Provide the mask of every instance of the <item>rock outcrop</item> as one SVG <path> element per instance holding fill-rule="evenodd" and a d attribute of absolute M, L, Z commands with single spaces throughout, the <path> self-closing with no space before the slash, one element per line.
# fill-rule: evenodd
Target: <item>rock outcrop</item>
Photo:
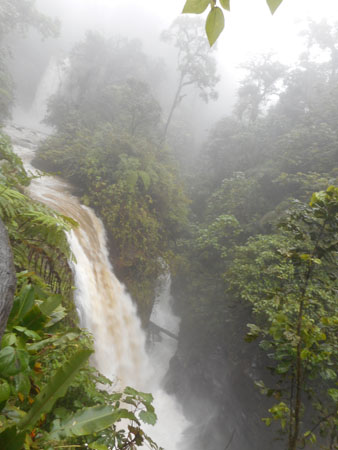
<path fill-rule="evenodd" d="M 12 253 L 7 231 L 3 223 L 0 218 L 0 342 L 4 332 L 13 303 L 14 294 L 16 285 L 16 279 Z"/>

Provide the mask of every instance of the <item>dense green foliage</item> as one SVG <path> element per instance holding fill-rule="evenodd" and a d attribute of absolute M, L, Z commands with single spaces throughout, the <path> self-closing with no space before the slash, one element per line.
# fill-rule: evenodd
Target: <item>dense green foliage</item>
<path fill-rule="evenodd" d="M 27 186 L 31 179 L 24 169 L 21 160 L 12 151 L 9 139 L 1 133 L 0 140 L 0 157 L 3 162 L 0 174 L 0 216 L 6 225 L 13 248 L 15 263 L 18 272 L 25 270 L 32 270 L 36 274 L 44 278 L 55 293 L 68 293 L 71 279 L 68 263 L 70 253 L 65 233 L 72 226 L 76 225 L 72 219 L 60 215 L 56 216 L 46 207 L 38 203 L 27 201 L 27 196 L 17 188 Z"/>
<path fill-rule="evenodd" d="M 174 241 L 181 231 L 186 219 L 186 200 L 179 183 L 176 169 L 166 148 L 160 142 L 160 107 L 152 95 L 149 87 L 142 81 L 127 77 L 128 72 L 140 77 L 147 68 L 147 61 L 139 46 L 127 41 L 106 41 L 98 35 L 88 34 L 85 41 L 74 49 L 70 70 L 64 87 L 51 101 L 48 122 L 54 124 L 59 131 L 41 146 L 37 162 L 42 167 L 55 171 L 59 171 L 79 189 L 85 203 L 95 208 L 104 222 L 112 243 L 115 269 L 139 303 L 141 316 L 146 322 L 151 310 L 154 286 L 158 276 L 172 260 Z"/>
<path fill-rule="evenodd" d="M 175 279 L 177 307 L 183 318 L 184 341 L 181 345 L 186 367 L 194 366 L 196 360 L 207 359 L 216 347 L 226 354 L 228 367 L 241 381 L 247 393 L 254 377 L 262 392 L 270 398 L 268 405 L 271 415 L 265 422 L 279 421 L 287 450 L 319 439 L 326 449 L 335 444 L 336 409 L 335 372 L 337 368 L 336 327 L 336 250 L 335 245 L 336 196 L 334 188 L 326 189 L 336 181 L 337 141 L 337 62 L 330 38 L 334 39 L 335 29 L 312 24 L 308 33 L 308 51 L 294 68 L 284 67 L 268 54 L 243 66 L 248 71 L 238 91 L 238 101 L 232 116 L 222 119 L 211 132 L 202 155 L 198 175 L 191 187 L 193 220 L 182 235 L 186 217 L 186 203 L 168 152 L 161 144 L 160 109 L 145 82 L 146 57 L 139 48 L 132 46 L 133 58 L 125 60 L 131 45 L 126 40 L 113 45 L 96 35 L 90 35 L 74 50 L 69 73 L 63 88 L 51 101 L 48 121 L 56 126 L 57 133 L 41 146 L 38 162 L 42 167 L 61 172 L 78 188 L 84 202 L 94 207 L 103 219 L 110 235 L 116 268 L 139 303 L 142 316 L 145 322 L 151 310 L 154 281 L 175 251 L 177 272 Z M 313 46 L 328 49 L 331 59 L 317 64 L 310 58 Z M 188 84 L 190 79 L 184 67 L 187 44 L 182 42 L 180 70 Z M 246 333 L 248 342 L 259 336 L 264 340 L 261 345 L 244 343 Z M 125 68 L 140 77 L 125 80 Z M 255 375 L 250 375 L 250 364 L 258 365 Z M 322 191 L 305 206 L 314 190 Z M 326 207 L 329 211 L 327 220 L 321 216 Z M 244 374 L 238 371 L 247 360 Z M 271 376 L 267 374 L 265 366 L 270 367 Z M 248 321 L 251 331 L 245 333 Z"/>
<path fill-rule="evenodd" d="M 7 60 L 5 51 L 0 51 L 0 124 L 9 116 L 14 97 L 13 88 L 13 82 L 7 68 Z"/>
<path fill-rule="evenodd" d="M 185 180 L 191 194 L 191 212 L 188 223 L 187 203 L 173 158 L 164 140 L 173 113 L 191 85 L 197 87 L 204 101 L 215 97 L 215 66 L 199 28 L 189 28 L 183 17 L 161 36 L 177 47 L 179 82 L 170 115 L 164 125 L 153 87 L 159 80 L 160 63 L 148 59 L 137 41 L 106 39 L 92 32 L 71 53 L 67 74 L 58 92 L 51 98 L 46 122 L 56 130 L 41 146 L 35 162 L 43 169 L 55 171 L 71 181 L 82 201 L 96 210 L 106 225 L 115 269 L 137 301 L 144 324 L 149 320 L 157 277 L 169 266 L 173 274 L 177 310 L 182 318 L 178 351 L 171 368 L 172 379 L 178 376 L 185 408 L 194 396 L 212 404 L 221 424 L 216 433 L 210 424 L 199 426 L 195 450 L 214 449 L 212 438 L 220 433 L 227 449 L 233 439 L 232 424 L 249 434 L 252 450 L 270 448 L 270 432 L 259 428 L 265 424 L 278 431 L 281 449 L 294 450 L 315 445 L 328 450 L 337 448 L 337 329 L 337 246 L 338 74 L 337 25 L 330 27 L 324 22 L 311 24 L 305 33 L 308 47 L 294 67 L 283 66 L 269 53 L 242 65 L 247 72 L 238 89 L 238 100 L 232 115 L 216 123 L 203 147 L 194 175 Z M 97 390 L 94 383 L 110 384 L 86 364 L 91 350 L 90 337 L 68 324 L 74 321 L 69 301 L 71 281 L 68 265 L 69 253 L 64 232 L 76 223 L 26 199 L 21 187 L 30 182 L 19 161 L 11 152 L 5 137 L 0 138 L 0 153 L 7 162 L 1 166 L 0 213 L 8 228 L 15 255 L 19 286 L 0 356 L 0 408 L 0 442 L 11 442 L 11 448 L 53 448 L 56 442 L 67 445 L 89 445 L 90 449 L 133 448 L 148 439 L 140 428 L 140 420 L 152 424 L 156 419 L 149 395 L 128 388 L 123 395 Z M 223 10 L 230 10 L 230 1 L 187 0 L 183 12 L 201 14 L 210 7 L 206 27 L 210 45 L 216 41 L 224 25 Z M 0 62 L 1 102 L 6 115 L 10 104 L 11 82 L 1 58 Z M 117 431 L 116 423 L 122 418 L 133 421 L 126 431 Z M 172 142 L 182 149 L 186 142 L 171 129 Z M 267 0 L 272 14 L 282 0 Z M 320 49 L 327 57 L 316 61 L 312 56 Z M 229 397 L 239 404 L 230 414 Z M 132 412 L 119 405 L 122 401 L 133 406 Z"/>
<path fill-rule="evenodd" d="M 190 238 L 180 241 L 181 264 L 175 280 L 177 307 L 183 317 L 184 341 L 179 351 L 187 366 L 195 367 L 197 361 L 205 360 L 216 348 L 226 356 L 228 370 L 241 380 L 241 389 L 248 392 L 253 378 L 270 398 L 270 417 L 265 419 L 268 425 L 274 419 L 280 422 L 284 448 L 291 450 L 308 445 L 318 439 L 323 448 L 333 449 L 337 442 L 337 276 L 337 189 L 330 185 L 337 184 L 338 138 L 336 124 L 338 111 L 336 54 L 332 45 L 337 28 L 323 24 L 311 24 L 308 33 L 308 49 L 295 68 L 283 67 L 270 56 L 262 57 L 245 65 L 248 73 L 238 90 L 238 102 L 232 115 L 218 122 L 211 133 L 201 155 L 200 170 L 192 188 L 192 205 L 196 219 L 190 230 Z M 314 46 L 330 50 L 328 60 L 321 63 L 312 61 L 311 52 Z M 248 344 L 242 339 L 246 335 L 249 342 L 259 335 L 262 339 L 261 348 L 254 342 Z M 250 409 L 250 400 L 241 399 L 246 408 Z M 307 204 L 314 190 L 321 191 L 312 197 L 311 204 Z M 247 322 L 251 323 L 249 334 L 245 331 Z M 264 417 L 263 403 L 259 414 Z M 252 416 L 246 426 L 251 427 Z"/>
<path fill-rule="evenodd" d="M 25 171 L 21 161 L 12 151 L 8 138 L 0 134 L 0 158 L 2 163 L 0 174 L 0 216 L 8 230 L 13 251 L 18 284 L 13 306 L 1 344 L 0 357 L 0 446 L 5 450 L 36 449 L 53 449 L 57 447 L 83 447 L 102 450 L 136 448 L 147 442 L 152 449 L 158 448 L 140 427 L 141 422 L 154 424 L 156 420 L 151 395 L 127 387 L 123 393 L 112 393 L 112 382 L 101 375 L 88 364 L 88 359 L 93 351 L 91 335 L 75 326 L 71 295 L 71 273 L 67 262 L 71 256 L 64 232 L 77 225 L 73 220 L 55 213 L 48 208 L 26 197 L 22 189 L 29 184 L 30 178 Z M 122 419 L 127 420 L 127 429 L 122 429 L 119 423 Z"/>
<path fill-rule="evenodd" d="M 297 449 L 299 441 L 316 440 L 316 433 L 323 431 L 328 433 L 334 443 L 338 423 L 337 408 L 338 392 L 336 388 L 338 353 L 337 328 L 338 324 L 337 291 L 337 239 L 338 189 L 331 186 L 326 190 L 313 195 L 309 206 L 302 205 L 299 201 L 280 224 L 283 233 L 276 235 L 262 235 L 249 239 L 247 244 L 236 249 L 233 262 L 227 274 L 232 289 L 240 294 L 242 298 L 252 303 L 256 324 L 249 324 L 250 331 L 247 336 L 248 341 L 255 339 L 258 335 L 262 335 L 261 346 L 275 362 L 271 369 L 276 376 L 276 388 L 267 390 L 262 381 L 258 383 L 264 393 L 275 397 L 279 402 L 270 408 L 272 419 L 279 420 L 283 429 L 288 430 L 288 449 Z M 311 419 L 313 423 L 309 430 L 304 430 L 304 424 L 301 425 L 301 417 L 309 407 L 309 399 L 311 399 Z M 271 419 L 266 417 L 265 422 L 270 425 Z M 307 397 L 306 407 L 304 403 L 305 393 Z"/>

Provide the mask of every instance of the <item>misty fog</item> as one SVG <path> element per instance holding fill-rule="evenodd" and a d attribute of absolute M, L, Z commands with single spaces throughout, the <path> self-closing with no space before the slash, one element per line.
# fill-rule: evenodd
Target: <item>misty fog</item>
<path fill-rule="evenodd" d="M 0 448 L 11 450 L 25 448 L 90 448 L 99 450 L 146 448 L 172 450 L 285 450 L 338 448 L 337 418 L 338 222 L 338 9 L 333 0 L 288 0 L 237 0 L 212 2 L 187 0 L 194 6 L 204 4 L 204 14 L 182 14 L 185 0 L 0 0 L 0 222 L 5 224 L 14 259 L 7 270 L 16 272 L 16 290 L 0 353 Z M 224 29 L 211 48 L 205 30 L 208 14 L 216 9 L 226 16 Z M 55 387 L 63 375 L 65 388 Z M 272 16 L 268 6 L 279 6 Z"/>

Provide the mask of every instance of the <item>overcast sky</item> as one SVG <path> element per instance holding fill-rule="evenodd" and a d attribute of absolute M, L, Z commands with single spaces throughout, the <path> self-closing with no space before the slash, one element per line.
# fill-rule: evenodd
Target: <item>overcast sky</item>
<path fill-rule="evenodd" d="M 272 51 L 282 63 L 291 64 L 301 52 L 303 39 L 299 35 L 299 31 L 305 28 L 308 19 L 319 20 L 323 18 L 338 21 L 338 11 L 337 0 L 285 0 L 272 17 L 265 0 L 231 0 L 231 13 L 226 13 L 225 28 L 218 40 L 216 52 L 219 70 L 222 78 L 219 84 L 220 101 L 214 106 L 207 106 L 212 116 L 210 108 L 222 108 L 214 114 L 226 114 L 231 111 L 235 96 L 235 85 L 244 73 L 238 69 L 239 64 L 260 53 Z M 68 37 L 66 41 L 75 43 L 80 40 L 86 29 L 96 29 L 106 36 L 117 35 L 139 38 L 143 41 L 145 52 L 154 56 L 161 56 L 165 61 L 169 46 L 159 41 L 160 32 L 169 26 L 182 11 L 185 0 L 36 0 L 40 10 L 52 16 L 59 16 L 63 24 L 63 35 Z"/>
<path fill-rule="evenodd" d="M 338 21 L 338 11 L 337 0 L 284 0 L 274 16 L 271 16 L 265 0 L 231 0 L 231 13 L 226 13 L 225 28 L 217 43 L 217 51 L 218 59 L 221 70 L 230 71 L 243 61 L 258 53 L 270 51 L 277 53 L 280 60 L 286 63 L 293 61 L 301 50 L 302 40 L 298 35 L 299 31 L 309 18 L 316 20 L 324 18 Z M 142 38 L 145 44 L 145 49 L 158 41 L 159 33 L 170 25 L 182 10 L 185 0 L 38 0 L 39 8 L 50 14 L 62 16 L 65 33 L 74 33 L 74 37 L 86 28 L 97 28 L 107 36 L 119 34 Z"/>

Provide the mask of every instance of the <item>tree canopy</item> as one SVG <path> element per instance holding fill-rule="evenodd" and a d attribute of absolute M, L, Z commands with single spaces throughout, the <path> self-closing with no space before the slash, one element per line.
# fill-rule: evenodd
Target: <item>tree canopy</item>
<path fill-rule="evenodd" d="M 56 134 L 41 145 L 37 161 L 41 167 L 59 171 L 80 189 L 83 201 L 97 210 L 102 218 L 113 243 L 115 259 L 114 267 L 138 302 L 140 314 L 145 323 L 148 319 L 151 311 L 156 280 L 166 265 L 173 262 L 172 248 L 176 239 L 184 228 L 187 217 L 187 200 L 183 192 L 177 170 L 168 150 L 162 141 L 161 109 L 145 79 L 153 77 L 153 62 L 147 58 L 138 42 L 116 39 L 107 40 L 97 34 L 89 33 L 82 42 L 74 47 L 70 60 L 70 68 L 60 89 L 51 100 L 46 121 L 56 127 Z"/>
<path fill-rule="evenodd" d="M 337 442 L 336 352 L 337 316 L 336 236 L 337 212 L 337 132 L 334 123 L 337 116 L 336 75 L 332 70 L 331 51 L 325 61 L 313 61 L 312 47 L 317 42 L 309 37 L 309 47 L 294 67 L 283 67 L 270 56 L 264 56 L 246 64 L 248 71 L 240 86 L 233 114 L 223 118 L 212 129 L 201 152 L 198 170 L 191 188 L 194 218 L 188 232 L 180 242 L 180 266 L 174 284 L 183 329 L 187 330 L 176 361 L 178 377 L 187 372 L 181 361 L 189 368 L 187 378 L 193 385 L 189 394 L 215 399 L 222 395 L 214 384 L 221 383 L 224 387 L 231 380 L 232 395 L 245 407 L 246 417 L 242 426 L 250 435 L 250 444 L 233 437 L 239 447 L 257 449 L 272 448 L 292 450 L 302 446 L 307 449 L 314 442 L 326 449 L 333 449 Z M 242 417 L 230 418 L 222 409 L 229 400 L 229 394 L 226 387 L 220 403 L 218 414 L 229 426 L 222 435 L 224 443 L 233 438 L 229 428 L 239 429 Z M 201 358 L 214 368 L 211 376 L 206 369 L 200 369 L 200 383 L 196 382 L 196 367 Z M 211 381 L 211 394 L 200 394 L 206 376 Z M 262 430 L 255 418 L 257 411 L 272 432 Z M 337 26 L 328 26 L 323 35 L 334 36 Z M 272 443 L 278 422 L 280 444 Z M 253 379 L 266 400 L 261 400 L 253 385 Z M 218 371 L 215 361 L 225 361 L 223 370 Z M 200 439 L 209 439 L 211 434 L 201 432 Z M 203 448 L 196 439 L 194 444 L 198 450 Z"/>

